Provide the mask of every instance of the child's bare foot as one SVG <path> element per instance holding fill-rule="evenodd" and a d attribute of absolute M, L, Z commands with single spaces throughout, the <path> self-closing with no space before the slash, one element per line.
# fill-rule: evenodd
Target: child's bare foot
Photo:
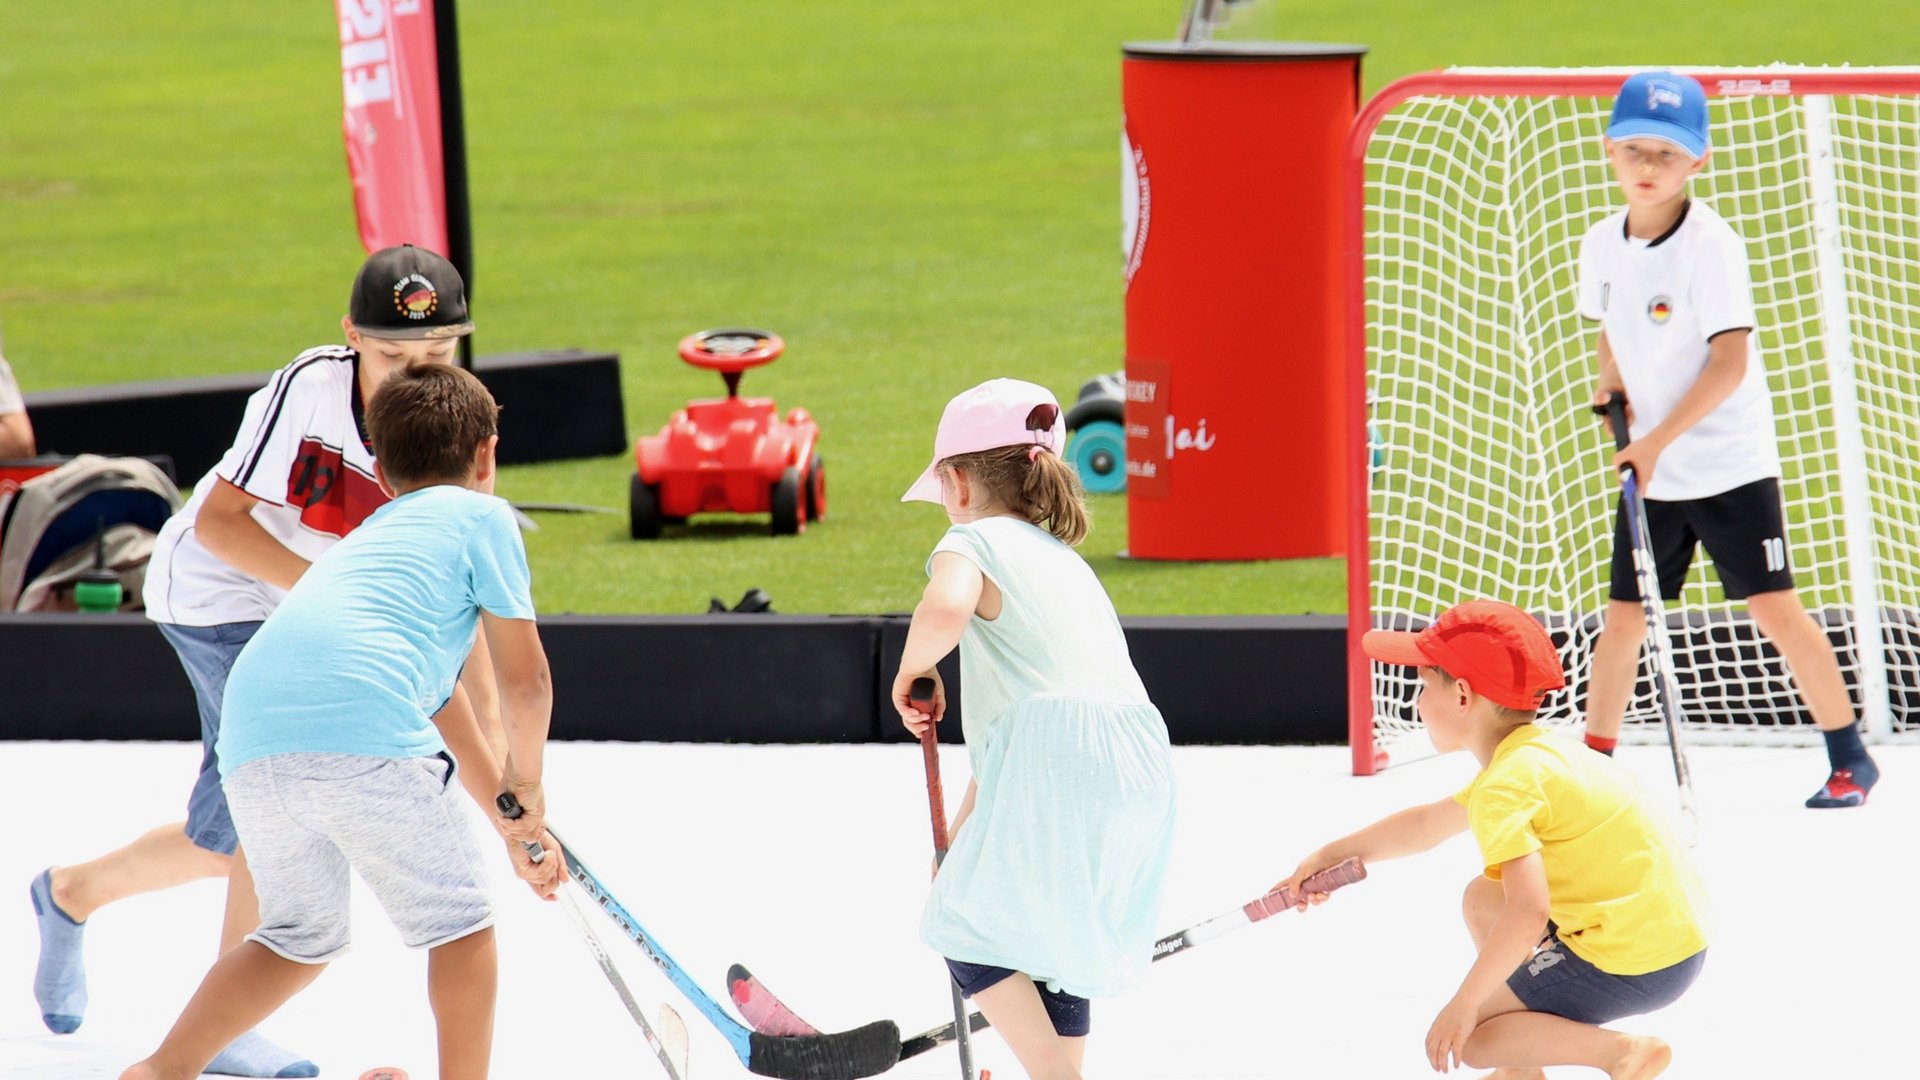
<path fill-rule="evenodd" d="M 121 1074 L 120 1080 L 159 1080 L 161 1074 L 147 1061 L 143 1061 L 130 1067 Z"/>
<path fill-rule="evenodd" d="M 1671 1060 L 1671 1048 L 1662 1040 L 1652 1037 L 1631 1037 L 1626 1037 L 1626 1047 L 1624 1052 L 1607 1071 L 1611 1080 L 1650 1080 L 1665 1071 Z"/>
<path fill-rule="evenodd" d="M 1515 1068 L 1500 1068 L 1483 1075 L 1479 1080 L 1546 1080 L 1546 1075 L 1541 1068 Z"/>

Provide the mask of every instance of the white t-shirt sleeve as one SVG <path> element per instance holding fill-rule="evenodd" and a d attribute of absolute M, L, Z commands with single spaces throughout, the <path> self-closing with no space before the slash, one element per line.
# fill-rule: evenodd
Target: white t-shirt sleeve
<path fill-rule="evenodd" d="M 1585 319 L 1597 321 L 1604 317 L 1606 300 L 1599 266 L 1595 230 L 1591 230 L 1581 239 L 1577 267 L 1577 312 Z"/>
<path fill-rule="evenodd" d="M 952 525 L 929 555 L 924 571 L 931 577 L 933 556 L 943 551 L 955 553 L 984 568 L 985 561 L 980 540 L 971 529 L 963 525 Z"/>
<path fill-rule="evenodd" d="M 218 475 L 255 498 L 277 506 L 287 504 L 289 483 L 302 441 L 311 429 L 319 395 L 327 381 L 319 364 L 284 368 L 264 387 L 251 396 L 232 446 L 215 470 Z"/>
<path fill-rule="evenodd" d="M 9 415 L 25 411 L 24 400 L 12 371 L 4 357 L 0 357 L 0 415 Z"/>
<path fill-rule="evenodd" d="M 1728 227 L 1707 232 L 1698 248 L 1691 280 L 1692 304 L 1697 313 L 1702 337 L 1709 341 L 1718 334 L 1730 330 L 1755 328 L 1756 324 L 1752 295 L 1749 263 L 1743 241 Z"/>

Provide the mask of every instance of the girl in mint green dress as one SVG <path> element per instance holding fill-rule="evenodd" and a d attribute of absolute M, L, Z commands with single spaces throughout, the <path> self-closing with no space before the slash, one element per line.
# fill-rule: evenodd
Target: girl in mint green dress
<path fill-rule="evenodd" d="M 927 722 L 909 703 L 909 686 L 959 645 L 965 705 L 963 727 L 973 778 L 952 825 L 951 847 L 925 908 L 920 937 L 944 956 L 963 993 L 973 997 L 1033 1078 L 1078 1078 L 1091 1017 L 1088 998 L 1121 994 L 1139 982 L 1150 962 L 1173 828 L 1175 794 L 1167 730 L 1134 669 L 1114 610 L 1092 569 L 1072 548 L 1087 532 L 1087 516 L 1077 475 L 1057 454 L 1064 438 L 1058 403 L 1049 391 L 1030 383 L 1000 378 L 964 392 L 948 404 L 940 423 L 933 462 L 902 499 L 941 502 L 953 523 L 928 560 L 929 585 L 915 611 L 892 696 L 905 724 L 917 733 Z M 937 693 L 935 719 L 945 713 L 944 687 Z"/>

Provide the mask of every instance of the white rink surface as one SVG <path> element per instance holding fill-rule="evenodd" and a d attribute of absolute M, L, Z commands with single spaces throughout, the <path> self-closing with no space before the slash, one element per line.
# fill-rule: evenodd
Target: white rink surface
<path fill-rule="evenodd" d="M 555 824 L 645 927 L 723 1003 L 728 963 L 743 961 L 815 1024 L 835 1030 L 890 1017 L 911 1034 L 951 1017 L 942 965 L 914 936 L 930 858 L 926 806 L 917 747 L 775 747 L 557 743 L 549 753 L 549 788 Z M 1920 1077 L 1913 1025 L 1920 947 L 1909 921 L 1917 890 L 1920 746 L 1879 749 L 1886 780 L 1867 809 L 1811 813 L 1798 805 L 1825 773 L 1817 748 L 1697 748 L 1692 758 L 1704 821 L 1698 856 L 1716 903 L 1715 934 L 1706 973 L 1680 1004 L 1623 1026 L 1665 1037 L 1677 1048 L 1670 1078 Z M 1130 997 L 1096 1003 L 1087 1067 L 1090 1079 L 1430 1076 L 1421 1048 L 1428 1025 L 1472 960 L 1457 901 L 1477 862 L 1464 836 L 1428 856 L 1374 866 L 1371 878 L 1307 915 L 1287 913 L 1154 966 L 1151 979 Z M 37 943 L 25 888 L 42 866 L 92 857 L 180 814 L 200 749 L 190 744 L 0 743 L 11 814 L 0 892 L 0 1078 L 110 1077 L 154 1047 L 212 960 L 222 887 L 208 881 L 119 903 L 94 918 L 87 940 L 91 1004 L 79 1033 L 47 1035 L 29 990 Z M 1349 777 L 1345 748 L 1177 748 L 1181 833 L 1161 924 L 1170 932 L 1255 898 L 1316 843 L 1406 804 L 1441 796 L 1472 774 L 1466 755 L 1405 765 L 1369 780 Z M 494 1077 L 659 1077 L 657 1064 L 565 917 L 508 879 L 503 851 L 496 865 L 502 976 Z M 434 1077 L 433 1028 L 424 993 L 425 956 L 402 948 L 371 896 L 355 883 L 355 948 L 262 1029 L 342 1080 L 383 1064 Z M 644 1006 L 670 1000 L 688 1021 L 695 1078 L 748 1076 L 719 1036 L 623 938 L 605 938 Z M 1672 790 L 1664 748 L 1623 747 L 1622 757 L 1653 791 Z M 888 1076 L 952 1078 L 958 1071 L 951 1047 L 899 1064 Z M 1023 1074 L 991 1032 L 977 1042 L 979 1060 L 1001 1080 Z M 945 750 L 946 786 L 954 805 L 965 786 L 965 755 Z"/>

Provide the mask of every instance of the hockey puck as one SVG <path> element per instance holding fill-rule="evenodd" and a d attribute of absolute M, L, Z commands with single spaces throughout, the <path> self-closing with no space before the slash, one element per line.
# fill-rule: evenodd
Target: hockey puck
<path fill-rule="evenodd" d="M 381 1067 L 367 1071 L 360 1076 L 358 1080 L 409 1080 L 408 1074 L 403 1070 L 396 1067 Z"/>

